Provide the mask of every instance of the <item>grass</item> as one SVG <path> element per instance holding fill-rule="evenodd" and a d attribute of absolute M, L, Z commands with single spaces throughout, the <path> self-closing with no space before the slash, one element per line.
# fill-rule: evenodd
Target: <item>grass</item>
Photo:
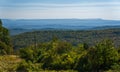
<path fill-rule="evenodd" d="M 4 56 L 0 56 L 0 72 L 15 72 L 16 69 L 18 64 L 22 61 L 22 59 L 15 55 L 2 55 Z"/>
<path fill-rule="evenodd" d="M 18 56 L 14 55 L 2 55 L 4 56 L 0 56 L 0 72 L 16 72 L 16 70 L 21 62 L 25 61 Z M 76 72 L 78 71 L 70 70 L 62 70 L 58 71 L 54 70 L 44 70 L 40 69 L 36 71 L 35 72 Z M 27 72 L 34 72 L 34 71 L 35 70 L 30 70 Z M 35 64 L 34 65 L 35 67 Z"/>

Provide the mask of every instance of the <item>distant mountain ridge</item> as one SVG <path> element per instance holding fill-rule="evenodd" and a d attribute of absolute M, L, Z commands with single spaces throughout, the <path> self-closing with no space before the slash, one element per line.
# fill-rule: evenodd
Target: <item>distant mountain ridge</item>
<path fill-rule="evenodd" d="M 17 34 L 30 31 L 39 30 L 82 30 L 97 29 L 116 28 L 120 28 L 120 20 L 111 20 L 95 19 L 20 19 L 14 20 L 6 19 L 2 19 L 3 25 L 5 27 L 9 29 L 11 33 L 12 34 L 16 34 L 16 30 L 15 32 L 16 29 L 18 33 Z"/>

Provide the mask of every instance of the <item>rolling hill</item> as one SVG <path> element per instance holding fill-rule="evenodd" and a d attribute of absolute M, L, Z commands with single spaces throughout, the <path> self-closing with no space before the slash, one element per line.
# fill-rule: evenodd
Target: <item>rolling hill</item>
<path fill-rule="evenodd" d="M 13 44 L 15 49 L 19 48 L 23 48 L 30 45 L 34 44 L 35 42 L 40 43 L 44 42 L 48 42 L 52 40 L 52 38 L 56 37 L 61 40 L 64 41 L 66 41 L 72 43 L 74 45 L 76 45 L 80 43 L 86 43 L 90 45 L 95 45 L 97 42 L 102 40 L 103 39 L 110 39 L 116 44 L 114 45 L 118 47 L 119 45 L 120 47 L 120 28 L 114 28 L 116 29 L 111 29 L 95 30 L 46 30 L 40 31 L 42 30 L 38 31 L 28 32 L 13 36 L 12 35 Z"/>
<path fill-rule="evenodd" d="M 115 20 L 111 20 L 95 19 L 22 19 L 14 20 L 6 19 L 2 19 L 3 25 L 5 27 L 9 29 L 10 30 L 10 34 L 13 35 L 19 34 L 21 33 L 33 31 L 40 30 L 87 30 L 96 29 L 100 29 L 115 28 L 120 28 L 120 21 Z"/>

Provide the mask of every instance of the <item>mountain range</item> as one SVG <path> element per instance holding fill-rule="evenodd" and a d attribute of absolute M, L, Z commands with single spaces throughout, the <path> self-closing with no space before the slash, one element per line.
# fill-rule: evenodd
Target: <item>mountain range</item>
<path fill-rule="evenodd" d="M 120 28 L 120 20 L 112 20 L 96 19 L 18 19 L 14 20 L 8 19 L 2 19 L 3 25 L 5 27 L 9 29 L 11 34 L 11 35 L 15 35 L 20 33 L 32 31 L 37 30 L 84 30 L 99 29 L 114 28 Z"/>

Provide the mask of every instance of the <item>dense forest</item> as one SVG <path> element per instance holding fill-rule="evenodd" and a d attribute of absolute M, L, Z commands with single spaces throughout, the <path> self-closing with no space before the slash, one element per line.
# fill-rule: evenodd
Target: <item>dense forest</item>
<path fill-rule="evenodd" d="M 9 32 L 6 28 L 2 27 L 2 23 L 0 20 L 0 72 L 119 72 L 120 70 L 120 52 L 119 41 L 120 29 L 113 29 L 103 30 L 97 31 L 99 30 L 87 31 L 44 31 L 30 32 L 11 37 L 9 36 Z"/>
<path fill-rule="evenodd" d="M 86 43 L 90 45 L 96 45 L 94 44 L 104 39 L 110 39 L 114 42 L 116 47 L 120 47 L 120 28 L 113 28 L 115 29 L 111 29 L 95 30 L 50 30 L 42 31 L 38 31 L 23 33 L 18 35 L 12 36 L 12 38 L 13 42 L 12 40 L 15 49 L 22 48 L 26 47 L 32 44 L 37 43 L 48 42 L 52 40 L 52 38 L 56 37 L 61 40 L 64 41 L 66 41 L 72 43 L 73 46 L 74 44 L 74 46 L 80 43 Z"/>

